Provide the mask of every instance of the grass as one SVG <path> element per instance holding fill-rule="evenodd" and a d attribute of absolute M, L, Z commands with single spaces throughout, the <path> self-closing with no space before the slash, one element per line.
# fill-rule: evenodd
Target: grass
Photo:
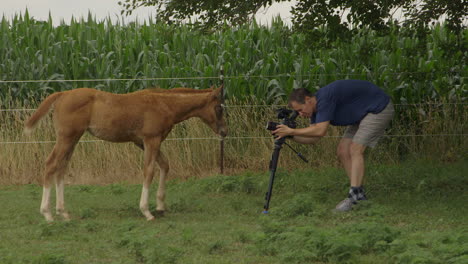
<path fill-rule="evenodd" d="M 138 202 L 141 186 L 123 183 L 96 186 L 90 185 L 72 185 L 66 187 L 66 204 L 73 218 L 70 222 L 58 221 L 47 225 L 39 213 L 41 190 L 37 184 L 0 186 L 1 211 L 0 216 L 0 263 L 466 263 L 468 235 L 465 222 L 468 215 L 466 208 L 467 192 L 463 189 L 467 184 L 468 163 L 464 160 L 454 163 L 436 163 L 419 159 L 399 165 L 369 165 L 366 186 L 370 200 L 349 213 L 337 214 L 330 211 L 345 195 L 347 186 L 343 171 L 333 168 L 297 170 L 291 171 L 279 168 L 269 215 L 261 214 L 269 173 L 246 172 L 229 176 L 218 175 L 201 179 L 169 180 L 167 196 L 168 212 L 153 222 L 147 222 L 138 210 Z M 153 195 L 157 186 L 152 186 Z"/>
<path fill-rule="evenodd" d="M 467 106 L 446 104 L 434 105 L 428 104 L 419 106 L 397 106 L 397 112 L 391 126 L 386 133 L 390 137 L 384 137 L 376 148 L 368 151 L 368 160 L 378 163 L 395 164 L 409 159 L 420 158 L 449 162 L 460 160 L 467 154 L 467 137 L 463 135 L 467 128 Z M 0 185 L 41 183 L 45 161 L 54 146 L 55 135 L 50 115 L 42 121 L 29 138 L 22 134 L 24 121 L 31 113 L 26 111 L 0 112 L 0 180 Z M 227 108 L 226 119 L 228 124 L 229 136 L 225 141 L 224 165 L 226 174 L 236 174 L 246 170 L 257 171 L 265 171 L 272 153 L 273 141 L 271 136 L 265 128 L 267 120 L 278 121 L 273 107 L 265 107 L 253 109 L 249 107 L 242 107 L 243 103 L 232 101 L 227 104 L 238 106 Z M 119 182 L 138 184 L 142 181 L 143 152 L 131 143 L 119 144 L 104 142 L 78 143 L 73 156 L 65 179 L 68 184 L 109 184 Z M 169 177 L 178 179 L 201 178 L 219 173 L 220 142 L 211 130 L 198 119 L 190 119 L 176 126 L 162 146 L 162 150 L 168 158 L 170 165 Z M 291 169 L 305 169 L 309 167 L 330 167 L 337 166 L 336 147 L 343 132 L 342 127 L 331 127 L 327 136 L 314 146 L 307 146 L 291 143 L 301 153 L 310 160 L 310 164 L 303 163 L 293 152 L 286 148 L 281 152 L 279 167 Z M 4 144 L 4 142 L 29 142 L 31 141 L 52 141 L 45 144 Z M 309 125 L 306 119 L 298 118 L 299 128 Z M 81 140 L 96 140 L 96 138 L 86 133 Z M 211 138 L 200 140 L 173 140 L 172 139 Z"/>

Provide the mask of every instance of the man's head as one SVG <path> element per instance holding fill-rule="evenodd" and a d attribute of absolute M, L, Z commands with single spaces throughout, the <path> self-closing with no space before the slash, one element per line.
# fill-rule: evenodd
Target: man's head
<path fill-rule="evenodd" d="M 288 106 L 299 113 L 301 117 L 310 117 L 312 114 L 316 109 L 316 99 L 315 94 L 311 93 L 311 92 L 304 88 L 298 88 L 300 89 L 296 89 L 290 94 L 288 102 Z"/>

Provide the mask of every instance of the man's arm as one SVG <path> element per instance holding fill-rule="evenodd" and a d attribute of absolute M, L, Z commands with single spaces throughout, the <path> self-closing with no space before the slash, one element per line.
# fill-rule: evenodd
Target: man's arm
<path fill-rule="evenodd" d="M 321 137 L 311 137 L 297 136 L 293 136 L 292 140 L 298 143 L 303 144 L 313 144 L 317 143 L 320 138 Z"/>

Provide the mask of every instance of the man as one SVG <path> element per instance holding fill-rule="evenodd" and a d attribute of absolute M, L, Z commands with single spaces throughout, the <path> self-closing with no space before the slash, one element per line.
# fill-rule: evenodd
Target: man
<path fill-rule="evenodd" d="M 364 152 L 367 147 L 374 147 L 388 126 L 394 114 L 394 108 L 389 96 L 377 86 L 367 81 L 357 80 L 338 80 L 321 88 L 314 94 L 303 88 L 294 90 L 289 97 L 289 107 L 298 112 L 300 116 L 310 118 L 310 127 L 292 129 L 284 125 L 279 125 L 273 133 L 278 139 L 287 136 L 292 136 L 294 141 L 304 144 L 311 144 L 326 135 L 329 125 L 340 126 L 348 126 L 337 148 L 337 154 L 350 180 L 350 189 L 347 197 L 336 206 L 336 211 L 349 211 L 358 201 L 367 199 L 362 185 L 364 176 Z"/>

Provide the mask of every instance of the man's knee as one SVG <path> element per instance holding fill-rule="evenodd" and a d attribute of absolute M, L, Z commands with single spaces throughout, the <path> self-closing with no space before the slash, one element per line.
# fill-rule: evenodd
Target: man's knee
<path fill-rule="evenodd" d="M 339 146 L 337 149 L 337 153 L 336 153 L 339 159 L 342 160 L 347 158 L 348 156 L 349 158 L 349 149 L 342 146 Z"/>
<path fill-rule="evenodd" d="M 352 144 L 351 140 L 346 139 L 342 139 L 337 148 L 337 156 L 338 156 L 340 160 L 348 158 L 350 155 L 350 145 Z"/>
<path fill-rule="evenodd" d="M 349 154 L 352 156 L 361 156 L 363 155 L 366 148 L 366 146 L 358 143 L 354 143 L 354 141 L 350 146 L 349 150 Z"/>

